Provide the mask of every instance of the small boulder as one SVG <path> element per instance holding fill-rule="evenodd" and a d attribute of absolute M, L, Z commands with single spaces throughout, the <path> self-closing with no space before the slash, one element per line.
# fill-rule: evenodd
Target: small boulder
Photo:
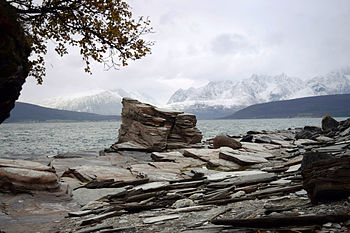
<path fill-rule="evenodd" d="M 312 139 L 312 140 L 318 137 L 322 133 L 322 129 L 320 127 L 312 126 L 305 126 L 302 130 L 297 132 L 295 136 L 296 139 Z"/>
<path fill-rule="evenodd" d="M 328 115 L 325 115 L 322 120 L 322 130 L 326 132 L 329 132 L 337 128 L 339 124 L 339 122 L 335 120 L 335 119 Z"/>
<path fill-rule="evenodd" d="M 242 147 L 242 144 L 234 139 L 224 135 L 217 135 L 213 140 L 213 145 L 214 149 L 216 149 L 222 147 L 229 147 L 233 149 L 238 149 Z"/>
<path fill-rule="evenodd" d="M 253 135 L 249 134 L 248 134 L 244 136 L 243 137 L 240 141 L 243 142 L 252 142 L 253 138 Z"/>

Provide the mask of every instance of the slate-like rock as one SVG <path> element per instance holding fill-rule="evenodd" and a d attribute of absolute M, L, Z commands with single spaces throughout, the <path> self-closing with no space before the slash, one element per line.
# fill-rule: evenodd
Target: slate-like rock
<path fill-rule="evenodd" d="M 311 163 L 303 169 L 302 173 L 303 179 L 303 188 L 307 191 L 310 198 L 312 202 L 316 203 L 320 201 L 327 200 L 337 200 L 341 199 L 350 195 L 350 157 L 344 157 L 342 158 L 336 158 L 319 160 L 319 161 Z"/>
<path fill-rule="evenodd" d="M 0 190 L 5 191 L 11 191 L 15 192 L 20 191 L 30 191 L 34 190 L 41 191 L 59 191 L 60 185 L 58 178 L 54 169 L 36 162 L 21 160 L 12 160 L 0 159 Z"/>
<path fill-rule="evenodd" d="M 236 151 L 231 149 L 227 147 L 223 147 L 220 149 L 219 158 L 234 162 L 243 166 L 256 164 L 269 162 L 265 158 L 257 156 L 257 155 L 252 153 L 246 152 Z"/>

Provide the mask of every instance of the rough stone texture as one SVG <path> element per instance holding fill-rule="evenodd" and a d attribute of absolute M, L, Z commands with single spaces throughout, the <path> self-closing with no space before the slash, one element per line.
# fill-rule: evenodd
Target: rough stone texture
<path fill-rule="evenodd" d="M 307 192 L 312 202 L 317 203 L 318 201 L 329 200 L 334 200 L 346 197 L 350 195 L 350 157 L 344 157 L 340 158 L 325 159 L 312 163 L 305 167 L 302 172 L 303 178 L 303 184 L 304 188 Z"/>
<path fill-rule="evenodd" d="M 297 132 L 295 136 L 296 139 L 314 139 L 321 135 L 322 133 L 322 129 L 318 127 L 314 126 L 305 126 L 303 129 L 303 130 Z"/>
<path fill-rule="evenodd" d="M 213 145 L 214 149 L 216 149 L 222 147 L 229 147 L 233 149 L 238 149 L 242 147 L 242 144 L 234 139 L 224 135 L 219 135 L 215 137 L 213 141 Z"/>
<path fill-rule="evenodd" d="M 58 191 L 60 185 L 58 181 L 58 177 L 53 169 L 47 166 L 35 162 L 20 160 L 10 160 L 0 159 L 0 189 L 4 191 L 9 191 L 13 192 L 33 190 L 44 191 Z"/>
<path fill-rule="evenodd" d="M 323 131 L 330 132 L 328 131 L 332 131 L 332 130 L 337 128 L 339 124 L 339 122 L 334 119 L 330 116 L 326 115 L 327 116 L 324 116 L 321 123 L 322 123 L 322 127 Z"/>
<path fill-rule="evenodd" d="M 18 98 L 21 90 L 29 71 L 29 65 L 28 58 L 30 54 L 30 47 L 26 42 L 24 35 L 23 30 L 17 21 L 16 22 L 17 17 L 14 11 L 6 1 L 1 1 L 0 4 L 0 73 L 0 123 L 10 116 L 10 111 L 14 108 L 15 102 Z"/>
<path fill-rule="evenodd" d="M 123 98 L 122 120 L 122 124 L 119 130 L 118 142 L 111 147 L 114 149 L 128 149 L 125 145 L 125 143 L 130 143 L 143 148 L 148 151 L 162 151 L 166 149 L 171 149 L 188 147 L 201 142 L 202 134 L 196 127 L 196 117 L 191 114 L 186 114 L 182 112 L 172 111 L 157 108 L 154 106 L 140 102 L 136 100 L 127 98 Z"/>

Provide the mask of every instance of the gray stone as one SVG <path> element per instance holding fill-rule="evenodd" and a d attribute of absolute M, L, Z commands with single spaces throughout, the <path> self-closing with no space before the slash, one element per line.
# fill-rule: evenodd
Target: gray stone
<path fill-rule="evenodd" d="M 301 168 L 301 164 L 297 164 L 297 165 L 290 166 L 288 170 L 285 172 L 288 173 L 295 172 L 299 170 Z"/>
<path fill-rule="evenodd" d="M 188 199 L 182 199 L 178 200 L 171 206 L 176 209 L 178 208 L 182 208 L 192 206 L 193 206 L 196 204 L 192 201 L 194 200 Z"/>
<path fill-rule="evenodd" d="M 243 152 L 231 150 L 231 149 L 227 147 L 223 147 L 221 148 L 220 149 L 219 158 L 234 162 L 243 166 L 248 165 L 263 163 L 267 163 L 269 161 L 264 158 L 256 156 L 253 155 L 253 153 Z"/>
<path fill-rule="evenodd" d="M 87 204 L 92 201 L 98 200 L 105 196 L 120 193 L 125 191 L 125 189 L 123 188 L 106 188 L 94 189 L 80 188 L 78 189 L 77 189 L 72 192 L 73 196 L 73 198 L 79 205 L 83 206 Z"/>
<path fill-rule="evenodd" d="M 151 217 L 143 219 L 143 223 L 147 224 L 151 224 L 163 221 L 166 221 L 176 219 L 180 217 L 180 215 L 176 214 L 173 214 L 169 215 L 165 215 L 153 217 Z"/>

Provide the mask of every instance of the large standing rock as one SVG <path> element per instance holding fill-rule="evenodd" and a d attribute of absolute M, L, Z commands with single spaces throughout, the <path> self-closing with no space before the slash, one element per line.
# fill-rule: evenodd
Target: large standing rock
<path fill-rule="evenodd" d="M 170 149 L 188 147 L 194 144 L 201 142 L 202 134 L 196 127 L 196 118 L 194 115 L 176 111 L 171 111 L 157 108 L 149 104 L 142 103 L 136 100 L 128 98 L 123 98 L 122 102 L 123 106 L 122 113 L 122 124 L 119 130 L 118 142 L 111 147 L 115 149 L 129 149 L 153 151 L 161 151 L 169 148 Z"/>

